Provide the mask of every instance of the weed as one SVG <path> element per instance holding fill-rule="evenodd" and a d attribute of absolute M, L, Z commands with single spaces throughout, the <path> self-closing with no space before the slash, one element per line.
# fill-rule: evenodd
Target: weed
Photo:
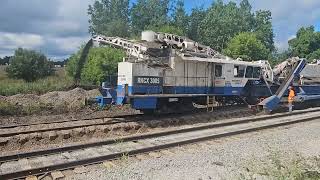
<path fill-rule="evenodd" d="M 120 158 L 121 161 L 128 161 L 129 159 L 129 154 L 130 153 L 126 152 L 122 154 Z"/>
<path fill-rule="evenodd" d="M 5 101 L 0 101 L 0 115 L 11 115 L 20 114 L 21 112 L 21 108 L 20 108 L 13 104 L 9 103 Z"/>
<path fill-rule="evenodd" d="M 124 142 L 125 141 L 121 138 L 117 138 L 119 139 L 114 139 L 115 144 L 120 144 Z"/>
<path fill-rule="evenodd" d="M 317 157 L 313 158 L 305 158 L 298 154 L 294 155 L 292 158 L 288 158 L 286 154 L 282 154 L 278 152 L 271 152 L 269 156 L 267 156 L 267 160 L 260 163 L 251 163 L 250 167 L 245 169 L 247 169 L 247 173 L 240 173 L 240 179 L 256 179 L 257 176 L 264 177 L 268 179 L 285 180 L 289 179 L 292 180 L 313 180 L 320 179 L 320 158 Z"/>

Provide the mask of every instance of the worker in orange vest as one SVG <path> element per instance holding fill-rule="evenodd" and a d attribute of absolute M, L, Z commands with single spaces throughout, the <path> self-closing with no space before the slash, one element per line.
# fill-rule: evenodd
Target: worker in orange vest
<path fill-rule="evenodd" d="M 288 104 L 290 114 L 293 110 L 293 103 L 295 95 L 295 92 L 293 86 L 290 86 L 289 89 Z"/>

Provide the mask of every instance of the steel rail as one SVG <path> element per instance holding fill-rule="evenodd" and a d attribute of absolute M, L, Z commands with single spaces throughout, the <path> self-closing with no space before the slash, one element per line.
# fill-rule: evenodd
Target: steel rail
<path fill-rule="evenodd" d="M 16 124 L 6 125 L 0 126 L 0 129 L 7 129 L 19 127 L 33 126 L 38 125 L 44 125 L 48 124 L 63 123 L 71 122 L 82 121 L 100 120 L 102 120 L 106 118 L 125 118 L 137 116 L 141 116 L 145 114 L 133 114 L 131 115 L 125 115 L 110 117 L 111 116 L 96 117 L 92 118 L 74 119 L 59 121 L 42 122 L 38 123 L 30 123 Z"/>
<path fill-rule="evenodd" d="M 42 125 L 59 123 L 63 123 L 81 121 L 87 121 L 98 120 L 102 120 L 106 118 L 114 119 L 129 118 L 141 118 L 139 117 L 147 118 L 154 117 L 151 115 L 142 114 L 137 113 L 137 114 L 122 115 L 116 116 L 106 116 L 89 118 L 64 120 L 60 121 L 52 121 L 48 122 L 32 123 L 15 124 L 5 125 L 0 125 L 0 129 L 7 129 L 19 127 L 33 126 L 38 125 Z M 190 111 L 186 112 L 184 112 L 168 113 L 160 114 L 163 115 L 172 115 L 176 114 L 177 115 L 185 113 L 190 113 Z M 235 107 L 227 106 L 223 106 L 219 107 L 216 107 L 216 110 L 220 110 L 226 108 L 233 108 Z M 200 113 L 205 111 L 203 110 L 199 109 L 196 111 L 192 113 Z M 245 107 L 241 105 L 237 107 Z"/>
<path fill-rule="evenodd" d="M 175 130 L 159 132 L 157 133 L 152 133 L 140 135 L 123 137 L 119 138 L 111 139 L 106 140 L 97 142 L 81 144 L 61 147 L 57 148 L 53 148 L 42 150 L 32 151 L 25 153 L 19 153 L 11 155 L 0 156 L 0 163 L 8 161 L 17 160 L 23 158 L 27 158 L 39 156 L 46 155 L 54 154 L 63 152 L 86 148 L 99 146 L 111 144 L 115 142 L 125 142 L 150 138 L 158 137 L 172 134 L 183 133 L 193 131 L 220 127 L 233 125 L 259 121 L 266 120 L 272 118 L 278 118 L 291 116 L 306 113 L 310 113 L 320 111 L 320 109 L 314 109 L 312 110 L 304 111 L 300 112 L 296 111 L 292 113 L 288 114 L 279 114 L 268 116 L 264 116 L 252 118 L 248 118 L 239 120 L 235 120 L 227 122 L 220 122 L 202 126 L 187 128 Z"/>
<path fill-rule="evenodd" d="M 226 137 L 234 135 L 252 132 L 271 128 L 283 126 L 320 119 L 320 115 L 316 114 L 316 115 L 304 117 L 296 120 L 288 120 L 284 122 L 278 122 L 244 129 L 236 130 L 229 132 L 221 133 L 200 137 L 196 137 L 176 142 L 163 143 L 159 145 L 155 145 L 151 147 L 145 147 L 131 150 L 127 151 L 117 152 L 110 154 L 92 158 L 82 159 L 64 163 L 51 165 L 44 167 L 37 168 L 4 174 L 0 175 L 0 178 L 7 179 L 18 178 L 25 177 L 31 174 L 40 174 L 57 170 L 63 170 L 72 168 L 77 166 L 84 165 L 99 163 L 103 161 L 120 157 L 124 154 L 133 155 L 140 153 L 143 153 L 177 146 L 202 141 L 218 138 Z M 223 123 L 212 124 L 205 126 L 201 126 L 165 132 L 129 137 L 121 138 L 114 140 L 105 141 L 105 144 L 102 142 L 98 142 L 102 145 L 115 143 L 118 141 L 124 142 L 128 142 L 130 141 L 135 142 L 139 140 L 171 135 L 204 130 L 207 129 L 248 123 L 258 121 L 267 120 L 275 120 L 280 117 L 288 117 L 293 114 L 282 114 L 280 115 L 268 116 L 252 119 L 248 119 L 240 121 L 234 121 Z M 21 158 L 26 158 L 32 157 L 37 154 L 25 154 L 25 157 L 22 154 L 17 155 Z M 89 145 L 80 145 L 80 148 L 85 148 Z M 304 111 L 299 113 L 300 114 L 308 113 Z M 73 149 L 71 149 L 63 149 L 69 151 Z M 44 151 L 41 152 L 44 153 L 39 155 L 45 155 Z M 73 148 L 71 147 L 64 147 L 67 148 Z M 35 151 L 31 153 L 37 153 Z M 58 150 L 59 148 L 54 149 Z M 14 159 L 13 157 L 10 158 Z"/>
<path fill-rule="evenodd" d="M 120 123 L 139 122 L 144 122 L 154 120 L 161 120 L 167 118 L 174 118 L 181 117 L 181 113 L 174 113 L 170 114 L 162 114 L 162 117 L 156 117 L 148 115 L 140 114 L 137 115 L 139 116 L 128 116 L 130 120 L 127 120 L 119 118 L 109 118 L 112 120 L 104 121 L 104 119 L 97 118 L 95 119 L 94 117 L 94 120 L 102 120 L 103 122 L 87 124 L 76 125 L 66 126 L 57 127 L 49 128 L 51 127 L 46 128 L 30 130 L 14 131 L 10 132 L 0 133 L 0 137 L 10 137 L 12 136 L 25 134 L 38 133 L 52 131 L 58 131 L 67 130 L 86 127 L 104 125 L 111 125 Z M 197 111 L 195 112 L 187 112 L 183 115 L 185 116 L 192 115 L 198 115 L 202 113 L 206 114 L 210 114 L 207 112 L 201 111 Z M 56 124 L 54 123 L 47 123 L 50 124 Z M 214 112 L 209 112 L 212 113 Z"/>
<path fill-rule="evenodd" d="M 36 133 L 52 131 L 59 131 L 73 129 L 86 127 L 102 125 L 110 125 L 119 123 L 124 122 L 131 122 L 129 121 L 117 121 L 111 120 L 109 121 L 97 123 L 87 124 L 79 125 L 65 126 L 50 128 L 36 129 L 32 130 L 18 131 L 4 133 L 0 133 L 0 137 L 8 137 L 18 135 L 27 134 Z"/>

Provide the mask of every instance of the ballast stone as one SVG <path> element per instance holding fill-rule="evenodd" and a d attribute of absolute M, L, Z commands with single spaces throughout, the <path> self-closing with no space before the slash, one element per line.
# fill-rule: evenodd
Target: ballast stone
<path fill-rule="evenodd" d="M 53 180 L 59 180 L 64 178 L 65 177 L 63 173 L 60 171 L 53 171 L 52 173 L 51 171 L 51 176 Z"/>
<path fill-rule="evenodd" d="M 54 140 L 58 137 L 57 133 L 52 131 L 53 132 L 49 132 L 48 135 L 49 140 L 53 141 Z"/>
<path fill-rule="evenodd" d="M 71 137 L 70 132 L 71 131 L 62 130 L 64 131 L 62 131 L 59 133 L 60 135 L 63 139 L 67 139 Z"/>
<path fill-rule="evenodd" d="M 29 142 L 29 137 L 30 139 L 29 135 L 28 135 L 23 134 L 19 136 L 19 140 L 18 140 L 20 144 L 25 144 L 28 140 Z"/>
<path fill-rule="evenodd" d="M 7 137 L 3 138 L 0 138 L 0 146 L 6 146 L 4 145 L 8 144 L 9 140 L 9 138 Z"/>
<path fill-rule="evenodd" d="M 24 180 L 38 180 L 37 176 L 30 176 L 26 177 L 26 179 Z"/>

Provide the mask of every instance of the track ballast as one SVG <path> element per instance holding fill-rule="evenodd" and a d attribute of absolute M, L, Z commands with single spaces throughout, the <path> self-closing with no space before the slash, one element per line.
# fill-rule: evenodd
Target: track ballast
<path fill-rule="evenodd" d="M 186 128 L 178 128 L 174 130 L 156 133 L 152 133 L 108 140 L 95 143 L 72 146 L 18 154 L 0 157 L 1 164 L 0 169 L 0 179 L 20 178 L 32 174 L 36 175 L 57 170 L 61 170 L 73 168 L 77 166 L 93 164 L 102 162 L 106 160 L 118 158 L 124 155 L 131 155 L 169 148 L 181 145 L 218 138 L 251 132 L 303 122 L 320 119 L 319 108 L 309 110 L 297 111 L 291 114 L 286 113 L 268 116 L 261 116 L 254 118 L 242 118 L 226 120 L 221 122 L 215 122 L 202 125 L 198 125 Z"/>

